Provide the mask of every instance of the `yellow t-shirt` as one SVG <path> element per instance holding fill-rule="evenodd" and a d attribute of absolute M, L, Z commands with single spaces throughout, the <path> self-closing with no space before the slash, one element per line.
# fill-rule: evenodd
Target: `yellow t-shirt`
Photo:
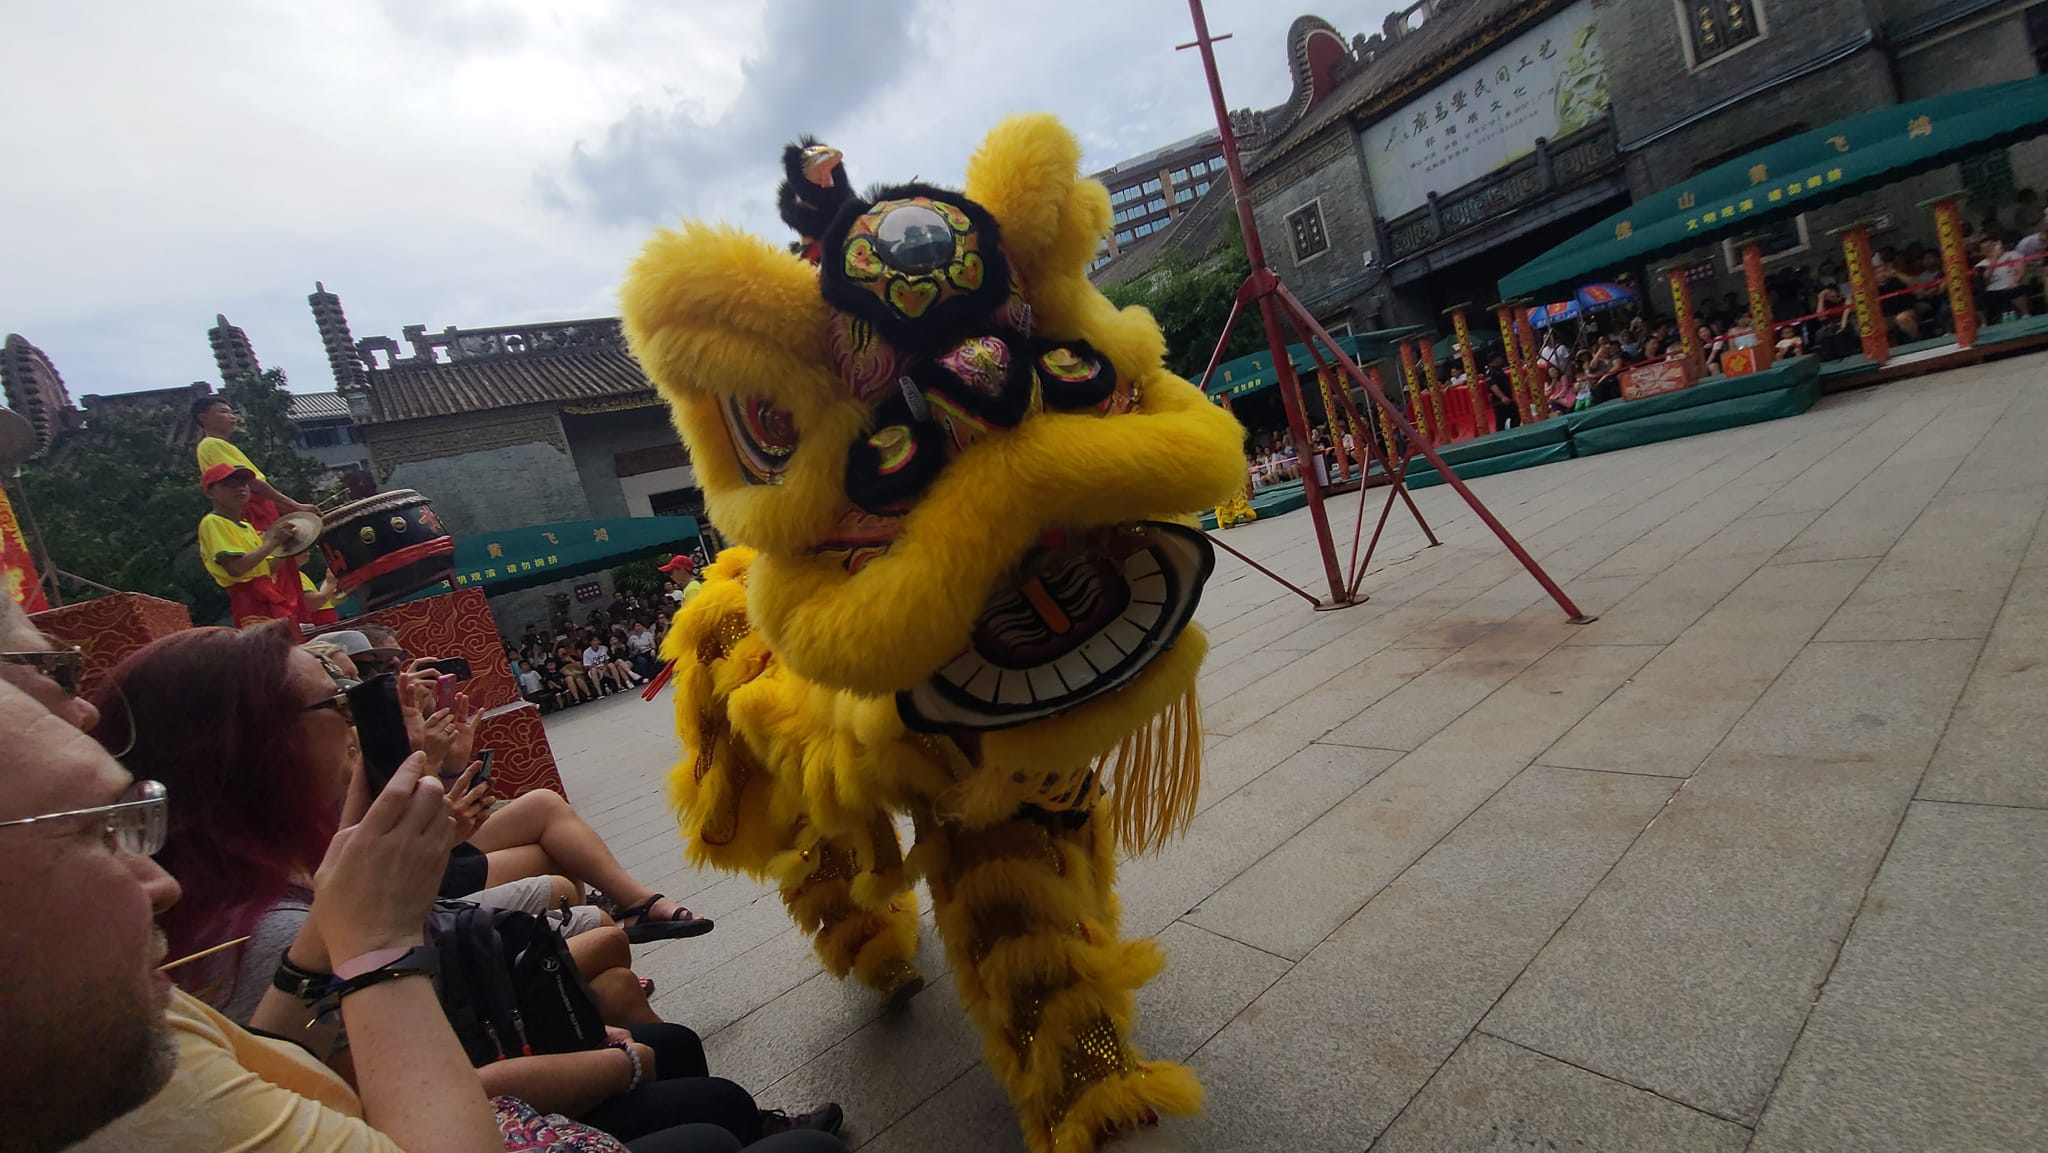
<path fill-rule="evenodd" d="M 224 463 L 249 469 L 258 480 L 267 480 L 265 474 L 237 447 L 229 441 L 216 437 L 208 436 L 201 439 L 195 447 L 199 469 L 202 475 L 215 465 Z"/>
<path fill-rule="evenodd" d="M 174 990 L 166 1015 L 176 1050 L 176 1072 L 159 1094 L 74 1147 L 73 1153 L 125 1153 L 146 1149 L 158 1153 L 403 1153 L 395 1143 L 363 1121 L 360 1100 L 339 1076 L 295 1045 L 254 1035 L 181 990 Z"/>
<path fill-rule="evenodd" d="M 239 577 L 231 575 L 221 564 L 219 558 L 222 554 L 245 555 L 259 551 L 263 545 L 263 536 L 244 522 L 230 519 L 217 513 L 207 513 L 198 526 L 198 545 L 204 567 L 221 588 L 271 575 L 271 561 L 267 558 Z"/>

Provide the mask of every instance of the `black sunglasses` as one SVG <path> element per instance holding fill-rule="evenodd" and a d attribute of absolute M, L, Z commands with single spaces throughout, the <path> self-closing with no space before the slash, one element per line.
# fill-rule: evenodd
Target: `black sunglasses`
<path fill-rule="evenodd" d="M 70 649 L 9 652 L 0 652 L 0 663 L 21 665 L 34 668 L 53 681 L 67 694 L 76 695 L 82 682 L 84 655 L 81 649 L 74 647 Z"/>

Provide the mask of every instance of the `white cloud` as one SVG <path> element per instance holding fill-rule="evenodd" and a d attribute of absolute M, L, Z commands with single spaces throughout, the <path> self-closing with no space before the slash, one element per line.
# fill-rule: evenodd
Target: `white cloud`
<path fill-rule="evenodd" d="M 787 0 L 755 5 L 614 0 L 448 0 L 302 5 L 255 0 L 79 0 L 11 9 L 9 66 L 0 72 L 0 145 L 11 174 L 0 186 L 0 218 L 10 223 L 0 295 L 0 331 L 19 331 L 50 354 L 76 395 L 168 386 L 215 375 L 204 334 L 219 311 L 247 329 L 263 362 L 285 368 L 299 389 L 332 386 L 304 299 L 316 278 L 341 295 L 357 335 L 609 314 L 616 280 L 652 222 L 683 214 L 724 217 L 783 240 L 772 206 L 780 145 L 806 131 L 842 146 L 857 184 L 921 179 L 953 184 L 978 138 L 1005 112 L 1048 108 L 1077 130 L 1093 168 L 1207 128 L 1211 113 L 1196 54 L 1172 49 L 1191 35 L 1185 7 L 1173 0 L 917 0 Z M 1277 104 L 1289 89 L 1282 36 L 1294 12 L 1261 0 L 1211 0 L 1211 28 L 1237 34 L 1218 49 L 1232 107 Z M 1388 0 L 1343 0 L 1319 10 L 1346 33 L 1376 29 Z"/>

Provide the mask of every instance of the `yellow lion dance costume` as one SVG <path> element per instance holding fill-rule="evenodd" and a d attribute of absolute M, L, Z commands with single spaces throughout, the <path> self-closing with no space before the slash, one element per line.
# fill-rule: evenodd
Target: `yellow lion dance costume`
<path fill-rule="evenodd" d="M 928 884 L 962 1000 L 1036 1153 L 1091 1150 L 1116 1132 L 1200 1107 L 1201 1086 L 1184 1066 L 1145 1060 L 1128 1042 L 1135 990 L 1163 967 L 1153 942 L 1120 940 L 1113 877 L 1118 853 L 1149 851 L 1186 827 L 1197 799 L 1201 742 L 1194 684 L 1207 642 L 1189 621 L 1213 556 L 1187 515 L 1237 493 L 1246 480 L 1239 425 L 1164 367 L 1162 334 L 1143 310 L 1117 310 L 1085 277 L 1112 214 L 1104 187 L 1078 177 L 1079 145 L 1053 118 L 1023 115 L 999 124 L 969 164 L 964 194 L 914 183 L 855 197 L 834 150 L 807 141 L 786 151 L 781 213 L 803 237 L 793 255 L 736 230 L 691 222 L 650 240 L 623 285 L 624 323 L 633 351 L 671 405 L 716 525 L 732 539 L 663 642 L 675 666 L 682 755 L 670 783 L 692 860 L 775 880 L 827 968 L 899 1000 L 918 990 L 916 881 Z M 898 816 L 915 832 L 907 854 L 899 841 Z"/>

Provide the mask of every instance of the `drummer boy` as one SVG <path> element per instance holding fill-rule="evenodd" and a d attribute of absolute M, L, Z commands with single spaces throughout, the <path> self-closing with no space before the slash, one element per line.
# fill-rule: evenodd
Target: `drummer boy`
<path fill-rule="evenodd" d="M 277 618 L 303 624 L 311 619 L 303 599 L 296 567 L 275 565 L 272 558 L 282 543 L 271 534 L 258 532 L 246 519 L 255 477 L 252 469 L 223 462 L 205 469 L 201 484 L 214 510 L 204 516 L 198 527 L 198 543 L 204 568 L 228 594 L 232 622 L 240 628 Z"/>

